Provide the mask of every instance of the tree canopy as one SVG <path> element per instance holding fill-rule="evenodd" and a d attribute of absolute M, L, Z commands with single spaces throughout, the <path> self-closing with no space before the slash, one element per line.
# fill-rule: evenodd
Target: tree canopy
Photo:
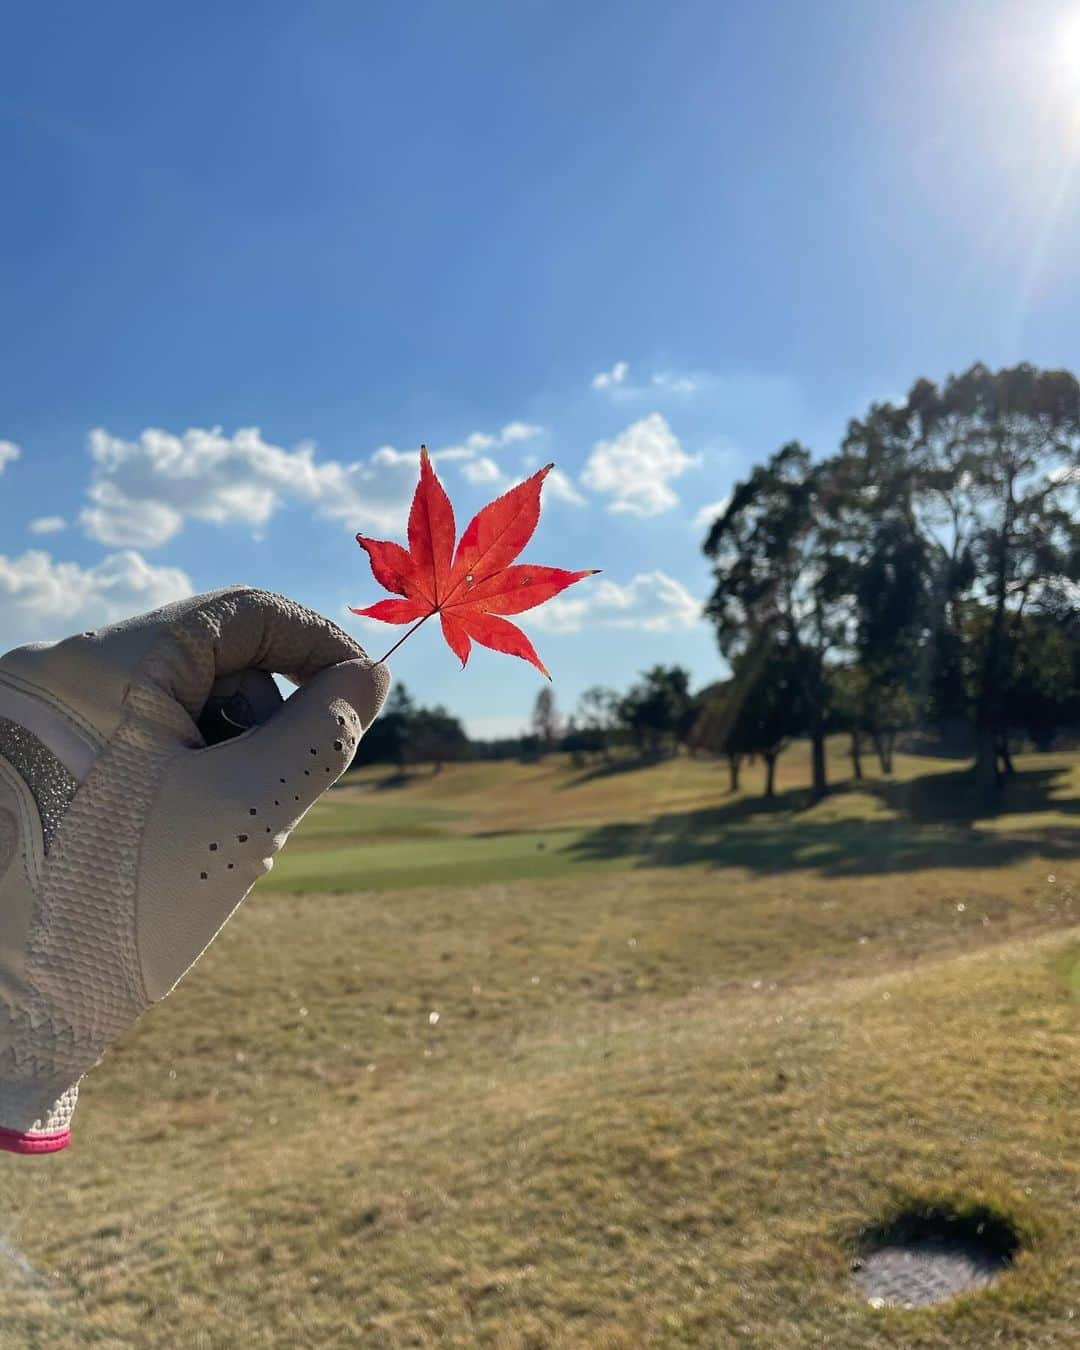
<path fill-rule="evenodd" d="M 735 487 L 726 511 L 711 526 L 702 547 L 713 566 L 714 587 L 707 606 L 721 651 L 734 668 L 798 689 L 802 728 L 814 745 L 814 790 L 825 792 L 824 734 L 832 727 L 850 730 L 856 760 L 862 735 L 870 737 L 887 767 L 895 734 L 914 723 L 971 727 L 978 783 L 989 792 L 1009 768 L 1008 734 L 1019 730 L 1043 740 L 1076 710 L 1075 622 L 1080 591 L 1080 385 L 1072 374 L 1022 364 L 995 372 L 980 364 L 939 384 L 919 378 L 901 404 L 879 403 L 851 423 L 837 453 L 819 461 L 797 441 L 785 445 Z M 735 738 L 754 701 L 748 692 L 727 736 Z M 790 665 L 773 669 L 779 651 Z"/>

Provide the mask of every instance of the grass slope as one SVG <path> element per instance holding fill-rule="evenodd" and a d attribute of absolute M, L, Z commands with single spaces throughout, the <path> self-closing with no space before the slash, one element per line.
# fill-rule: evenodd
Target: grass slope
<path fill-rule="evenodd" d="M 1001 867 L 1026 857 L 1075 858 L 1080 844 L 1080 761 L 1069 755 L 1019 757 L 1020 776 L 1009 785 L 996 812 L 986 813 L 973 802 L 969 772 L 950 761 L 898 756 L 894 778 L 842 782 L 830 797 L 812 807 L 808 801 L 809 766 L 804 746 L 795 746 L 780 762 L 775 801 L 758 797 L 754 770 L 744 772 L 744 793 L 726 793 L 726 771 L 714 762 L 680 757 L 642 768 L 630 760 L 576 771 L 559 755 L 534 764 L 460 765 L 403 779 L 376 768 L 356 773 L 310 815 L 262 888 L 290 892 L 376 890 L 434 884 L 461 884 L 673 865 L 706 869 L 738 867 L 759 875 L 804 868 L 828 875 L 890 875 L 925 868 Z M 833 763 L 843 763 L 842 746 L 832 746 Z"/>
<path fill-rule="evenodd" d="M 377 788 L 375 775 L 336 791 L 178 992 L 143 1020 L 86 1082 L 71 1152 L 46 1161 L 0 1158 L 0 1334 L 4 1345 L 608 1347 L 1072 1346 L 1080 1326 L 1080 1158 L 1076 1146 L 1080 994 L 1075 852 L 1080 761 L 1034 758 L 993 818 L 969 808 L 953 765 L 905 760 L 893 785 L 874 780 L 805 810 L 805 759 L 791 754 L 774 809 L 747 797 L 726 798 L 717 767 L 689 761 L 585 776 L 564 764 L 468 766 L 398 788 Z M 1019 1264 L 992 1291 L 921 1312 L 869 1308 L 847 1282 L 854 1235 L 904 1200 L 988 1200 L 1013 1218 L 1027 1238 Z"/>

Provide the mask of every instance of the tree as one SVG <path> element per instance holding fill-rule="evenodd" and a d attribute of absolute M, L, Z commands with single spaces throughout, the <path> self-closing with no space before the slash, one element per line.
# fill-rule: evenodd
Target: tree
<path fill-rule="evenodd" d="M 691 746 L 728 759 L 730 792 L 739 791 L 741 765 L 746 757 L 760 755 L 766 767 L 765 796 L 772 797 L 775 791 L 775 766 L 788 741 L 804 729 L 802 690 L 798 659 L 783 644 L 771 642 L 738 658 L 732 678 L 704 689 L 698 699 L 698 714 L 690 738 Z"/>
<path fill-rule="evenodd" d="M 850 739 L 850 754 L 855 780 L 862 780 L 862 750 L 864 739 L 870 733 L 868 702 L 870 683 L 864 668 L 860 664 L 837 668 L 831 672 L 832 694 L 831 698 L 832 722 L 836 730 L 848 732 Z"/>
<path fill-rule="evenodd" d="M 461 758 L 468 752 L 469 742 L 460 722 L 440 705 L 430 709 L 417 706 L 404 683 L 395 685 L 382 712 L 363 737 L 358 748 L 356 762 L 371 763 L 394 763 L 400 771 L 410 764 L 430 762 L 437 773 L 446 761 Z"/>
<path fill-rule="evenodd" d="M 938 397 L 928 396 L 920 410 L 925 444 L 937 445 L 943 436 L 961 437 L 968 451 L 967 471 L 975 518 L 972 545 L 981 584 L 992 615 L 980 672 L 975 708 L 977 781 L 985 791 L 999 782 L 997 760 L 1000 753 L 1008 764 L 1007 693 L 1014 673 L 1011 668 L 1019 621 L 1027 605 L 1037 609 L 1046 591 L 1055 595 L 1080 578 L 1080 524 L 1076 484 L 1080 479 L 1080 384 L 1067 372 L 1041 372 L 1025 365 L 993 374 L 982 365 L 948 381 Z"/>
<path fill-rule="evenodd" d="M 558 737 L 558 718 L 553 690 L 545 686 L 537 695 L 532 716 L 532 727 L 541 753 L 551 749 Z"/>
<path fill-rule="evenodd" d="M 865 682 L 861 723 L 870 733 L 883 773 L 891 774 L 893 749 L 897 733 L 913 723 L 920 691 L 924 694 L 928 681 L 927 669 L 930 602 L 928 593 L 929 571 L 925 545 L 903 512 L 887 504 L 870 536 L 868 554 L 860 560 L 854 592 L 857 616 L 855 648 L 857 660 Z"/>
<path fill-rule="evenodd" d="M 723 681 L 710 686 L 700 692 L 695 700 L 697 715 L 687 741 L 692 752 L 702 751 L 727 758 L 729 774 L 729 790 L 733 793 L 739 791 L 741 767 L 744 755 L 737 747 L 737 740 L 732 735 L 732 723 L 734 719 L 732 681 Z"/>
<path fill-rule="evenodd" d="M 766 769 L 764 795 L 771 799 L 775 793 L 775 767 L 779 756 L 792 738 L 806 730 L 803 655 L 782 641 L 770 641 L 744 654 L 735 664 L 728 700 L 729 729 L 725 739 L 728 756 L 761 755 Z"/>
<path fill-rule="evenodd" d="M 1008 731 L 1026 735 L 1040 749 L 1048 749 L 1058 729 L 1074 717 L 1076 648 L 1066 629 L 1042 616 L 1021 615 L 1011 623 L 1007 639 L 1008 647 L 1004 660 L 1008 675 L 1002 690 L 1003 730 L 996 744 L 998 771 L 1004 778 L 1014 773 Z M 977 689 L 985 663 L 985 650 L 993 631 L 993 619 L 988 607 L 973 615 L 969 636 L 971 679 Z"/>
<path fill-rule="evenodd" d="M 619 703 L 619 717 L 629 730 L 640 752 L 655 754 L 683 743 L 689 733 L 695 714 L 689 690 L 689 672 L 678 666 L 666 667 L 658 665 L 643 673 L 642 678 Z"/>
<path fill-rule="evenodd" d="M 394 686 L 383 710 L 365 734 L 358 746 L 356 760 L 367 763 L 390 762 L 403 769 L 409 757 L 416 706 L 404 683 L 399 683 Z"/>
<path fill-rule="evenodd" d="M 606 760 L 610 760 L 611 742 L 618 725 L 618 714 L 619 696 L 615 690 L 597 685 L 586 689 L 579 698 L 577 717 L 583 747 L 600 752 Z"/>
<path fill-rule="evenodd" d="M 413 715 L 411 729 L 410 760 L 415 763 L 431 762 L 435 773 L 441 772 L 444 763 L 462 758 L 468 749 L 468 739 L 459 720 L 453 716 L 440 704 L 433 708 L 419 708 Z"/>
<path fill-rule="evenodd" d="M 875 405 L 864 420 L 851 425 L 844 451 L 864 458 L 864 477 L 902 517 L 923 546 L 930 604 L 926 636 L 925 695 L 930 714 L 941 721 L 962 710 L 974 723 L 977 784 L 987 794 L 1000 782 L 999 760 L 1008 761 L 1008 692 L 1018 651 L 1015 638 L 1024 615 L 1075 612 L 1073 586 L 1080 577 L 1080 385 L 1068 371 L 1042 371 L 1026 364 L 994 372 L 980 364 L 938 386 L 925 379 L 915 382 L 903 406 Z M 977 671 L 969 670 L 964 634 L 974 631 L 980 631 Z"/>
<path fill-rule="evenodd" d="M 715 625 L 721 653 L 734 665 L 753 652 L 783 650 L 785 674 L 796 677 L 812 746 L 813 794 L 818 799 L 827 791 L 825 752 L 829 689 L 826 665 L 830 652 L 844 644 L 846 616 L 850 613 L 850 563 L 838 550 L 838 510 L 844 496 L 829 475 L 829 466 L 813 466 L 809 450 L 795 441 L 786 445 L 735 488 L 726 511 L 714 522 L 702 547 L 713 564 L 715 585 L 706 612 Z"/>

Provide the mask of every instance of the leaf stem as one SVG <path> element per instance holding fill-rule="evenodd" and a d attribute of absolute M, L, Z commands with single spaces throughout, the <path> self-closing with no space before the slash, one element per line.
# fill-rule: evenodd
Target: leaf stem
<path fill-rule="evenodd" d="M 403 635 L 383 656 L 379 658 L 376 664 L 385 663 L 390 656 L 429 618 L 438 611 L 434 610 L 424 616 L 411 627 Z"/>

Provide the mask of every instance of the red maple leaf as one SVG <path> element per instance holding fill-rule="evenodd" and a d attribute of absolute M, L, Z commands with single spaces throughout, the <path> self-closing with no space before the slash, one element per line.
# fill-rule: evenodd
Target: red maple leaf
<path fill-rule="evenodd" d="M 386 599 L 352 613 L 394 624 L 414 623 L 414 628 L 438 612 L 445 640 L 465 667 L 473 641 L 494 650 L 521 657 L 551 678 L 525 633 L 501 616 L 519 613 L 541 604 L 598 569 L 573 572 L 557 568 L 512 563 L 533 535 L 540 515 L 540 486 L 553 465 L 549 464 L 480 510 L 469 523 L 454 551 L 456 529 L 452 505 L 431 464 L 425 445 L 420 450 L 420 479 L 413 498 L 408 523 L 408 550 L 396 543 L 356 535 L 357 541 L 367 552 L 375 579 L 385 588 L 404 599 Z M 384 660 L 413 632 L 412 628 L 380 659 Z"/>

